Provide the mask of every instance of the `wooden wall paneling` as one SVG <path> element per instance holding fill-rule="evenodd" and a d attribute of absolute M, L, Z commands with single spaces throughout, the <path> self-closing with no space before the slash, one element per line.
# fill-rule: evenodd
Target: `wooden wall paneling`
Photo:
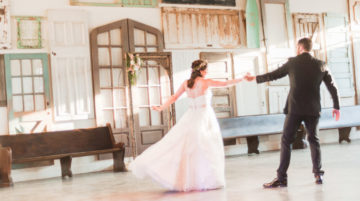
<path fill-rule="evenodd" d="M 167 46 L 167 48 L 233 48 L 242 47 L 245 40 L 245 35 L 241 28 L 243 15 L 240 15 L 240 12 L 236 10 L 204 9 L 194 8 L 179 8 L 163 7 L 162 9 L 163 29 Z"/>

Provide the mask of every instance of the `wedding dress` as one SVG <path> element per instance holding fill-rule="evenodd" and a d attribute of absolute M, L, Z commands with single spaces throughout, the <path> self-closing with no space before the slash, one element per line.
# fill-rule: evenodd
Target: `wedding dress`
<path fill-rule="evenodd" d="M 211 92 L 208 88 L 203 94 L 199 94 L 200 83 L 196 83 L 192 90 L 186 87 L 186 92 L 190 101 L 189 108 L 181 118 L 161 140 L 147 149 L 130 164 L 130 169 L 137 177 L 142 178 L 148 176 L 169 190 L 182 191 L 203 190 L 220 188 L 225 186 L 224 165 L 224 148 L 219 126 L 214 111 L 211 106 Z"/>

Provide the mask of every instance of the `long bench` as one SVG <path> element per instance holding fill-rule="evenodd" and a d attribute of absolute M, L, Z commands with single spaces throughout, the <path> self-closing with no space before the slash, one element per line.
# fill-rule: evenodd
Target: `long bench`
<path fill-rule="evenodd" d="M 248 153 L 259 153 L 258 146 L 259 145 L 258 136 L 269 135 L 277 134 L 282 133 L 285 116 L 284 114 L 269 114 L 267 115 L 263 115 L 243 116 L 239 117 L 218 119 L 220 126 L 223 138 L 226 140 L 230 139 L 234 139 L 242 137 L 246 137 L 248 146 Z M 341 107 L 340 113 L 341 113 L 339 121 L 335 121 L 332 115 L 332 108 L 323 109 L 321 113 L 321 117 L 319 121 L 319 130 L 334 129 L 339 129 L 339 144 L 343 141 L 351 142 L 349 136 L 352 127 L 360 126 L 360 104 L 355 106 L 349 106 Z M 305 133 L 303 126 L 300 126 L 298 133 Z M 300 137 L 298 140 L 302 138 Z M 297 141 L 294 143 L 298 143 Z"/>
<path fill-rule="evenodd" d="M 124 161 L 125 147 L 123 143 L 116 143 L 109 123 L 107 126 L 94 128 L 60 131 L 31 134 L 23 134 L 0 136 L 0 186 L 12 186 L 11 171 L 11 164 L 21 164 L 39 161 L 45 161 L 49 160 L 60 159 L 62 177 L 72 177 L 71 162 L 73 157 L 77 157 L 102 154 L 107 153 L 112 153 L 114 162 L 113 165 L 113 169 L 115 172 L 122 171 L 126 171 Z"/>

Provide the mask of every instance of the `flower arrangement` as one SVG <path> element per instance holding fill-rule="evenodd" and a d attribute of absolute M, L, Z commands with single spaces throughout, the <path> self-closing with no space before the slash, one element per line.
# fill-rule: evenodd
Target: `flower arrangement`
<path fill-rule="evenodd" d="M 135 85 L 136 84 L 137 74 L 141 69 L 140 70 L 142 62 L 142 61 L 139 55 L 137 54 L 134 55 L 133 53 L 127 53 L 125 54 L 126 68 L 127 72 L 129 81 L 130 81 L 131 85 Z"/>

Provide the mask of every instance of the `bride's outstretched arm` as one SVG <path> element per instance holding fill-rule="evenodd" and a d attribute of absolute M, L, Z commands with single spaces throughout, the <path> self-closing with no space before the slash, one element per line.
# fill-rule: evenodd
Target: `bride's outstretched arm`
<path fill-rule="evenodd" d="M 165 103 L 160 106 L 152 106 L 153 111 L 154 110 L 161 111 L 165 108 L 169 107 L 172 104 L 184 93 L 185 89 L 185 85 L 187 82 L 188 81 L 184 81 L 182 85 L 179 88 L 174 95 L 170 96 L 168 100 Z"/>
<path fill-rule="evenodd" d="M 249 74 L 247 74 L 241 78 L 235 79 L 224 81 L 220 81 L 209 79 L 206 80 L 207 84 L 207 86 L 212 87 L 224 87 L 233 85 L 238 83 L 244 80 L 246 80 L 251 81 L 248 78 Z"/>

